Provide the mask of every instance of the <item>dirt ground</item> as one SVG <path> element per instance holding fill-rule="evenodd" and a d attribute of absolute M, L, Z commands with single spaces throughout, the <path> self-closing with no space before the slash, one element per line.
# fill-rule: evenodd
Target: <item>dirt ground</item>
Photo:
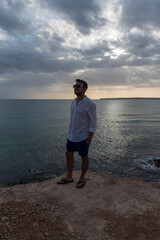
<path fill-rule="evenodd" d="M 75 186 L 79 176 L 79 171 L 74 171 L 74 182 L 66 185 L 57 185 L 57 178 L 37 183 L 32 183 L 10 187 L 0 189 L 0 240 L 78 240 L 106 240 L 122 240 L 126 239 L 131 240 L 160 240 L 160 183 L 148 183 L 139 179 L 127 178 L 120 178 L 109 175 L 103 175 L 93 172 L 88 172 L 86 186 L 82 189 L 77 189 Z M 61 175 L 58 179 L 62 177 Z"/>

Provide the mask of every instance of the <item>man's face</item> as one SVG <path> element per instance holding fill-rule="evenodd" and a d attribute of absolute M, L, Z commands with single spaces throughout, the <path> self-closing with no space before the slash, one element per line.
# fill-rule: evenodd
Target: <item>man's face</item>
<path fill-rule="evenodd" d="M 86 89 L 84 88 L 83 87 L 83 83 L 79 82 L 78 82 L 74 85 L 73 84 L 74 88 L 74 92 L 77 96 L 81 96 L 80 95 L 85 93 Z"/>

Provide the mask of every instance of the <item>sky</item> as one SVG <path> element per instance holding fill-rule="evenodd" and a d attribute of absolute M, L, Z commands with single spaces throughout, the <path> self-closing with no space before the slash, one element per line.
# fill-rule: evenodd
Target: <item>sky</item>
<path fill-rule="evenodd" d="M 0 99 L 70 99 L 74 97 L 73 86 L 76 78 L 86 80 L 89 86 L 86 95 L 95 99 L 103 98 L 126 97 L 160 97 L 160 0 L 67 0 L 0 0 Z"/>

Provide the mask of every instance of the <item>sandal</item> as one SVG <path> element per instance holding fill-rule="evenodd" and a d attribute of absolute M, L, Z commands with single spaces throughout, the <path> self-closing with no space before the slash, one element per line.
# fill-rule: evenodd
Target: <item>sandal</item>
<path fill-rule="evenodd" d="M 64 178 L 63 178 L 59 181 L 57 181 L 57 184 L 63 184 L 72 183 L 73 182 L 73 178 L 72 180 L 68 180 Z"/>
<path fill-rule="evenodd" d="M 78 182 L 76 186 L 78 188 L 83 188 L 85 186 L 86 180 L 82 180 L 78 181 Z"/>

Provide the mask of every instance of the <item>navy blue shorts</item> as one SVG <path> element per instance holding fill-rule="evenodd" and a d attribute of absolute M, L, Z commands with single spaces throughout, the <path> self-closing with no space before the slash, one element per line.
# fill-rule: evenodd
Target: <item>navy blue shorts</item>
<path fill-rule="evenodd" d="M 84 140 L 80 142 L 75 142 L 69 141 L 67 138 L 67 145 L 66 143 L 67 151 L 72 152 L 78 151 L 76 152 L 78 152 L 80 156 L 84 156 L 88 155 L 89 148 L 89 144 L 86 143 L 86 140 Z"/>

